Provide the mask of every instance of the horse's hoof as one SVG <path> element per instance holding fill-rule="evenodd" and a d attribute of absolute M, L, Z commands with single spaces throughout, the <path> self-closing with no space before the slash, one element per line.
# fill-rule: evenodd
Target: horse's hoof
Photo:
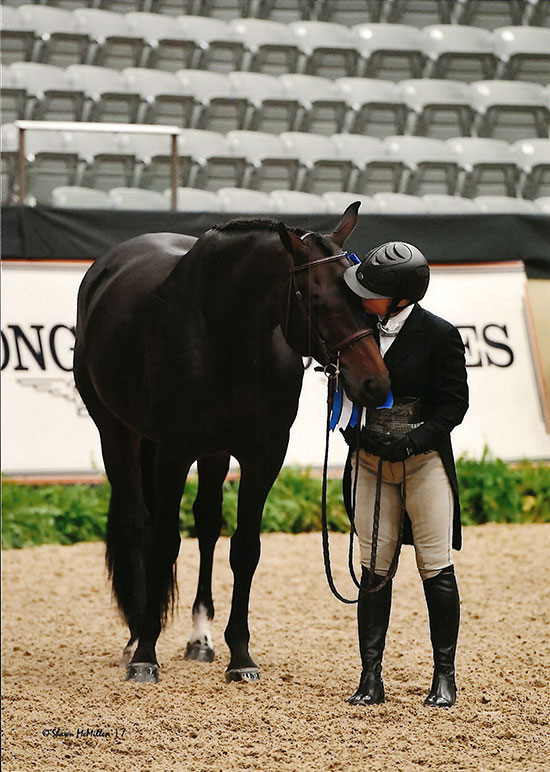
<path fill-rule="evenodd" d="M 158 665 L 149 663 L 129 663 L 126 668 L 126 681 L 130 681 L 142 683 L 159 683 L 159 669 Z"/>
<path fill-rule="evenodd" d="M 246 668 L 240 668 L 228 669 L 226 672 L 226 682 L 239 681 L 247 681 L 254 682 L 260 680 L 260 675 L 259 668 L 255 667 L 250 667 Z"/>
<path fill-rule="evenodd" d="M 199 662 L 213 662 L 215 658 L 214 649 L 209 646 L 197 641 L 192 643 L 191 642 L 187 643 L 185 658 Z"/>

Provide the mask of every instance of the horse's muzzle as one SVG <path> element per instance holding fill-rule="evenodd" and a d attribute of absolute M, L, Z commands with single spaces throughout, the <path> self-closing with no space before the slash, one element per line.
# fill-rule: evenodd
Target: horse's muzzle
<path fill-rule="evenodd" d="M 365 377 L 358 385 L 356 390 L 352 384 L 348 384 L 348 393 L 352 400 L 358 404 L 368 407 L 375 407 L 384 403 L 390 389 L 390 380 L 388 374 L 380 373 Z"/>

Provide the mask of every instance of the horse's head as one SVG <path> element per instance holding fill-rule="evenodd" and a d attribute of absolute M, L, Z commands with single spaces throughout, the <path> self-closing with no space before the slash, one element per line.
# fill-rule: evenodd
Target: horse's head
<path fill-rule="evenodd" d="M 343 274 L 352 261 L 342 250 L 344 243 L 355 227 L 360 203 L 356 202 L 348 207 L 333 232 L 327 236 L 309 232 L 300 235 L 281 226 L 279 232 L 283 244 L 293 257 L 293 265 L 290 270 L 289 300 L 286 324 L 286 334 L 289 344 L 302 355 L 311 355 L 324 366 L 337 364 L 343 378 L 346 392 L 351 400 L 361 405 L 370 406 L 381 404 L 387 395 L 390 386 L 388 373 L 358 297 L 348 288 L 343 279 Z"/>

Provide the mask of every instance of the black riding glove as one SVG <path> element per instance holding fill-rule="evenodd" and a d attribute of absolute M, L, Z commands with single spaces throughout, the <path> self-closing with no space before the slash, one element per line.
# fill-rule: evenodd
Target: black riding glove
<path fill-rule="evenodd" d="M 394 440 L 386 447 L 380 450 L 379 455 L 383 460 L 391 462 L 398 462 L 403 461 L 415 453 L 415 449 L 412 441 L 408 434 L 405 435 Z"/>

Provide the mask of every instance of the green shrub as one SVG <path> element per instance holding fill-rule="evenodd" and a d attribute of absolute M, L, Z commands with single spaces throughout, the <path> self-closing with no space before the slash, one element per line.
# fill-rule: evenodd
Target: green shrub
<path fill-rule="evenodd" d="M 76 542 L 104 539 L 110 491 L 109 485 L 47 485 L 40 486 L 20 485 L 3 481 L 2 548 L 17 548 L 46 543 L 72 544 Z M 550 465 L 525 461 L 517 465 L 509 465 L 485 452 L 480 461 L 462 457 L 457 462 L 457 472 L 460 485 L 463 523 L 467 525 L 488 522 L 550 522 Z M 321 530 L 321 478 L 309 469 L 283 468 L 266 501 L 261 531 L 295 533 Z M 328 524 L 331 530 L 345 532 L 349 530 L 349 523 L 342 500 L 340 479 L 328 480 L 327 495 Z M 198 486 L 197 477 L 189 477 L 180 508 L 180 528 L 184 536 L 196 536 L 192 508 Z M 238 491 L 238 481 L 225 481 L 223 502 L 223 534 L 231 535 L 236 527 Z"/>

